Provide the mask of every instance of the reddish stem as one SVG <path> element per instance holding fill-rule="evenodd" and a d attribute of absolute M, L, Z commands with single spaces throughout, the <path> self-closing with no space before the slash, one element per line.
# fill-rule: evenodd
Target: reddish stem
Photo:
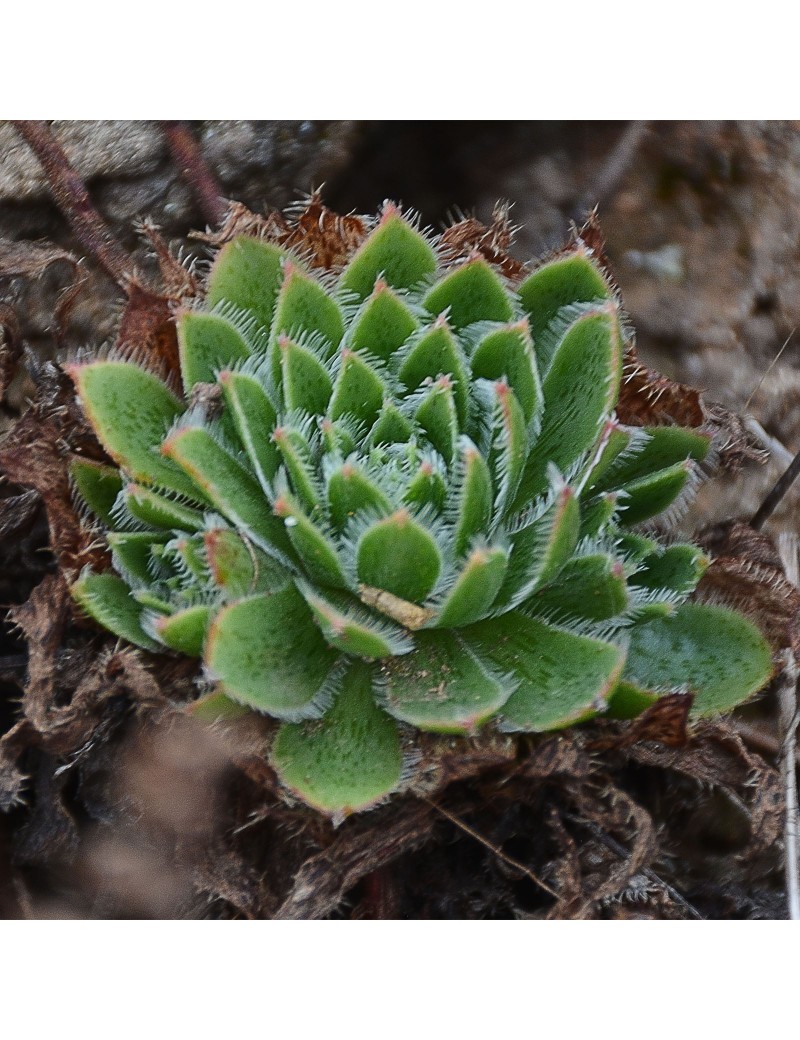
<path fill-rule="evenodd" d="M 67 219 L 76 237 L 84 248 L 91 253 L 104 271 L 127 293 L 131 284 L 136 278 L 132 260 L 112 234 L 91 201 L 87 189 L 46 122 L 17 120 L 12 123 L 37 157 L 49 183 L 58 208 Z"/>
<path fill-rule="evenodd" d="M 219 225 L 222 221 L 227 207 L 219 186 L 203 156 L 197 142 L 186 123 L 175 121 L 163 121 L 162 126 L 174 163 L 193 190 L 204 217 L 210 225 Z"/>

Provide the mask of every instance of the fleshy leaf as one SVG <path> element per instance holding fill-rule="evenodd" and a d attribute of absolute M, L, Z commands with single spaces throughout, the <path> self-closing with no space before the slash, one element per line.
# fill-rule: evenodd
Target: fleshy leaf
<path fill-rule="evenodd" d="M 205 551 L 212 581 L 215 585 L 224 590 L 228 598 L 234 599 L 262 592 L 279 591 L 288 584 L 288 572 L 257 547 L 247 543 L 243 537 L 235 532 L 224 528 L 215 528 L 205 533 L 204 538 Z"/>
<path fill-rule="evenodd" d="M 323 812 L 339 816 L 367 808 L 388 795 L 399 786 L 403 772 L 403 757 L 399 734 L 395 723 L 375 703 L 372 687 L 372 673 L 369 666 L 354 662 L 346 674 L 332 708 L 321 720 L 281 727 L 272 749 L 272 763 L 283 783 L 308 804 Z"/>
<path fill-rule="evenodd" d="M 425 433 L 430 443 L 448 464 L 452 459 L 459 433 L 457 411 L 454 397 L 452 381 L 449 376 L 441 376 L 423 395 L 414 413 L 415 422 Z"/>
<path fill-rule="evenodd" d="M 81 497 L 94 514 L 107 526 L 111 528 L 115 526 L 112 510 L 123 484 L 121 474 L 117 468 L 105 465 L 81 458 L 74 458 L 70 464 L 70 474 Z"/>
<path fill-rule="evenodd" d="M 183 412 L 183 405 L 159 379 L 134 364 L 114 360 L 69 366 L 68 371 L 75 383 L 86 413 L 98 438 L 108 453 L 136 481 L 157 484 L 197 498 L 199 490 L 177 467 L 158 453 L 158 447 L 173 423 Z"/>
<path fill-rule="evenodd" d="M 467 558 L 453 586 L 439 610 L 435 625 L 440 628 L 458 627 L 469 624 L 487 616 L 502 584 L 508 564 L 508 551 L 499 547 L 475 547 Z"/>
<path fill-rule="evenodd" d="M 232 417 L 239 440 L 264 489 L 267 494 L 280 462 L 280 456 L 272 437 L 276 422 L 276 411 L 261 383 L 254 376 L 238 372 L 225 371 L 220 374 L 219 381 L 222 387 L 227 411 Z"/>
<path fill-rule="evenodd" d="M 348 588 L 348 582 L 343 570 L 335 542 L 329 535 L 309 518 L 291 496 L 284 494 L 277 499 L 274 507 L 276 516 L 282 520 L 292 545 L 306 572 L 314 580 L 336 588 Z"/>
<path fill-rule="evenodd" d="M 312 619 L 310 610 L 292 583 L 281 591 L 244 599 L 221 610 L 213 622 L 207 637 L 205 659 L 209 668 L 222 682 L 225 693 L 233 699 L 257 710 L 291 721 L 318 716 L 329 700 L 328 680 L 337 656 L 327 645 Z"/>
<path fill-rule="evenodd" d="M 158 643 L 146 634 L 142 626 L 142 607 L 131 595 L 129 588 L 121 578 L 109 573 L 102 574 L 86 573 L 71 588 L 72 595 L 84 611 L 102 626 L 121 638 L 145 649 L 155 651 L 159 649 Z"/>
<path fill-rule="evenodd" d="M 162 450 L 177 462 L 196 482 L 218 511 L 236 526 L 242 528 L 268 553 L 283 562 L 293 557 L 282 523 L 265 507 L 264 496 L 256 479 L 228 453 L 207 430 L 196 426 L 176 431 L 165 443 Z"/>
<path fill-rule="evenodd" d="M 600 552 L 571 559 L 561 570 L 555 583 L 540 589 L 525 604 L 538 614 L 544 614 L 560 619 L 580 618 L 596 621 L 604 621 L 623 614 L 629 605 L 630 599 L 623 565 L 612 556 Z"/>
<path fill-rule="evenodd" d="M 254 237 L 238 236 L 221 249 L 212 267 L 209 279 L 207 301 L 210 308 L 226 300 L 237 308 L 251 312 L 261 326 L 266 329 L 270 328 L 278 290 L 282 277 L 282 264 L 285 253 L 278 247 Z"/>
<path fill-rule="evenodd" d="M 151 526 L 168 530 L 181 530 L 194 533 L 204 527 L 204 514 L 199 510 L 150 489 L 134 484 L 128 484 L 124 489 L 121 500 L 126 510 L 134 519 Z"/>
<path fill-rule="evenodd" d="M 442 564 L 441 554 L 434 538 L 407 510 L 401 509 L 390 516 L 374 523 L 361 535 L 357 547 L 357 567 L 359 581 L 365 585 L 382 590 L 409 602 L 421 602 L 432 590 L 440 573 Z"/>
<path fill-rule="evenodd" d="M 417 320 L 404 302 L 388 286 L 385 282 L 377 282 L 374 291 L 358 313 L 348 334 L 347 344 L 352 350 L 364 351 L 383 360 L 389 359 L 406 341 L 418 326 Z"/>
<path fill-rule="evenodd" d="M 692 473 L 692 462 L 683 462 L 671 467 L 648 475 L 623 486 L 620 490 L 626 494 L 620 501 L 620 523 L 627 526 L 637 524 L 657 515 L 662 512 L 675 501 L 689 484 Z"/>
<path fill-rule="evenodd" d="M 454 484 L 454 493 L 452 505 L 455 549 L 457 555 L 463 555 L 476 535 L 487 530 L 491 516 L 493 496 L 491 477 L 487 463 L 472 441 L 463 435 L 458 442 L 458 467 Z"/>
<path fill-rule="evenodd" d="M 546 331 L 561 309 L 567 305 L 611 298 L 611 290 L 599 267 L 590 257 L 584 247 L 580 246 L 576 251 L 567 256 L 558 257 L 538 268 L 516 289 L 523 307 L 529 318 L 531 334 L 539 357 L 543 363 L 540 372 L 547 372 L 552 355 L 540 345 Z"/>
<path fill-rule="evenodd" d="M 250 350 L 240 331 L 230 321 L 219 315 L 188 311 L 178 317 L 177 328 L 183 386 L 188 393 L 196 383 L 215 381 L 217 372 L 236 361 L 243 360 L 250 355 Z"/>
<path fill-rule="evenodd" d="M 414 643 L 409 633 L 400 626 L 394 624 L 368 610 L 355 598 L 347 594 L 328 591 L 323 595 L 304 583 L 298 582 L 298 587 L 312 611 L 315 619 L 328 643 L 349 655 L 369 660 L 404 654 L 413 649 Z"/>
<path fill-rule="evenodd" d="M 198 656 L 202 654 L 205 635 L 213 610 L 207 605 L 195 605 L 179 611 L 169 616 L 157 618 L 153 623 L 153 627 L 161 641 L 170 648 L 189 656 Z"/>
<path fill-rule="evenodd" d="M 642 561 L 642 569 L 637 571 L 632 580 L 638 586 L 656 590 L 669 590 L 681 595 L 688 595 L 694 590 L 711 561 L 696 546 L 689 544 L 675 544 L 666 548 L 662 552 L 649 555 Z"/>
<path fill-rule="evenodd" d="M 624 679 L 640 689 L 652 691 L 687 688 L 696 694 L 692 710 L 694 716 L 704 717 L 729 711 L 761 689 L 773 674 L 770 648 L 759 631 L 741 615 L 721 607 L 698 604 L 685 604 L 671 616 L 632 629 Z"/>
<path fill-rule="evenodd" d="M 453 632 L 419 632 L 415 638 L 416 649 L 410 654 L 381 661 L 382 701 L 393 716 L 424 730 L 447 733 L 466 733 L 474 730 L 505 703 L 513 687 L 504 681 L 502 673 L 496 671 L 476 654 Z"/>
<path fill-rule="evenodd" d="M 369 474 L 356 462 L 350 460 L 332 468 L 327 477 L 327 497 L 331 522 L 336 530 L 341 531 L 354 516 L 365 510 L 378 513 L 391 511 L 390 502 Z"/>
<path fill-rule="evenodd" d="M 577 497 L 572 488 L 565 486 L 558 491 L 552 504 L 545 512 L 511 534 L 511 555 L 506 578 L 497 598 L 498 605 L 507 606 L 517 605 L 525 599 L 537 588 L 555 579 L 572 555 L 578 542 L 580 526 L 580 509 Z"/>
<path fill-rule="evenodd" d="M 273 344 L 281 336 L 293 337 L 316 334 L 324 342 L 323 357 L 329 358 L 338 347 L 344 333 L 343 317 L 337 303 L 314 278 L 300 270 L 294 263 L 287 262 L 284 269 L 284 280 L 277 297 L 272 330 Z M 277 378 L 276 354 L 272 351 L 273 365 Z"/>
<path fill-rule="evenodd" d="M 474 377 L 494 381 L 504 379 L 513 390 L 528 423 L 539 418 L 543 402 L 540 382 L 527 320 L 511 325 L 503 326 L 488 333 L 479 341 L 469 361 Z"/>
<path fill-rule="evenodd" d="M 612 304 L 600 310 L 591 310 L 584 313 L 566 329 L 543 384 L 545 407 L 541 431 L 532 448 L 516 499 L 515 508 L 520 508 L 545 489 L 547 467 L 552 464 L 564 473 L 585 452 L 591 448 L 599 436 L 603 423 L 617 401 L 621 372 L 621 346 L 617 314 Z"/>
<path fill-rule="evenodd" d="M 278 350 L 285 406 L 291 410 L 301 410 L 311 415 L 324 415 L 332 394 L 332 383 L 327 370 L 315 351 L 299 344 L 284 336 L 279 336 L 278 341 Z"/>
<path fill-rule="evenodd" d="M 411 438 L 413 431 L 413 426 L 411 422 L 391 400 L 385 400 L 369 435 L 369 447 L 375 447 L 383 444 L 404 443 Z"/>
<path fill-rule="evenodd" d="M 427 380 L 433 381 L 444 375 L 450 376 L 459 424 L 463 428 L 467 412 L 469 376 L 463 350 L 444 319 L 438 319 L 433 325 L 429 326 L 410 342 L 397 362 L 398 379 L 410 391 L 416 390 Z"/>
<path fill-rule="evenodd" d="M 540 732 L 560 728 L 581 720 L 600 709 L 613 690 L 624 662 L 624 652 L 618 647 L 600 640 L 560 630 L 512 611 L 501 618 L 479 623 L 465 630 L 464 635 L 470 646 L 508 676 L 516 684 L 516 688 L 502 709 L 502 729 Z"/>
<path fill-rule="evenodd" d="M 424 300 L 424 306 L 433 316 L 447 312 L 448 321 L 457 330 L 479 321 L 509 322 L 513 317 L 512 304 L 501 280 L 482 257 L 469 260 L 435 285 Z"/>
<path fill-rule="evenodd" d="M 386 206 L 379 224 L 357 251 L 343 273 L 340 282 L 340 287 L 363 298 L 371 293 L 380 274 L 390 287 L 398 289 L 410 288 L 434 272 L 436 268 L 436 258 L 432 248 L 422 235 L 408 224 L 394 207 Z"/>
<path fill-rule="evenodd" d="M 341 362 L 330 405 L 329 417 L 334 420 L 347 414 L 368 427 L 373 425 L 382 406 L 387 389 L 381 376 L 366 358 L 347 349 L 342 349 Z"/>
<path fill-rule="evenodd" d="M 166 533 L 158 533 L 152 532 L 127 532 L 109 533 L 107 537 L 108 543 L 112 550 L 115 566 L 132 584 L 151 583 L 153 579 L 151 568 L 152 558 L 151 551 L 155 543 L 163 544 L 170 536 Z"/>
<path fill-rule="evenodd" d="M 591 483 L 594 490 L 620 487 L 628 483 L 648 476 L 660 470 L 669 468 L 688 459 L 700 462 L 706 457 L 710 444 L 710 436 L 688 429 L 664 426 L 645 428 L 637 432 L 647 436 L 640 451 L 633 453 L 623 453 L 600 478 L 593 479 Z"/>

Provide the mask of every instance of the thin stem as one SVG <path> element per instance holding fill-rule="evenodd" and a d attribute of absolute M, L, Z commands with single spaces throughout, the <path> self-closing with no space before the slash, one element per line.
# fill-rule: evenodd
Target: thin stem
<path fill-rule="evenodd" d="M 559 894 L 538 877 L 524 864 L 505 853 L 477 831 L 453 814 L 428 798 L 422 798 L 425 802 L 449 821 L 469 836 L 477 841 L 508 865 L 521 872 L 552 897 L 557 899 Z"/>
<path fill-rule="evenodd" d="M 800 473 L 800 452 L 793 459 L 790 465 L 779 479 L 751 520 L 751 527 L 756 530 L 761 530 L 767 521 L 772 515 Z"/>
<path fill-rule="evenodd" d="M 203 156 L 197 142 L 186 123 L 178 121 L 165 121 L 161 124 L 172 157 L 181 174 L 191 186 L 206 221 L 213 226 L 221 224 L 227 208 L 219 186 Z"/>
<path fill-rule="evenodd" d="M 87 189 L 46 122 L 38 121 L 16 120 L 11 122 L 38 158 L 49 184 L 58 207 L 69 223 L 76 237 L 84 248 L 92 254 L 101 268 L 127 293 L 136 276 L 132 260 L 114 237 L 91 201 Z"/>
<path fill-rule="evenodd" d="M 642 142 L 649 128 L 649 122 L 644 120 L 635 120 L 628 123 L 610 151 L 593 183 L 582 199 L 582 210 L 588 210 L 595 206 L 603 205 L 614 197 L 631 166 Z"/>
<path fill-rule="evenodd" d="M 796 734 L 800 716 L 797 703 L 797 685 L 799 669 L 793 651 L 789 648 L 784 652 L 785 664 L 778 693 L 779 713 L 782 737 L 780 767 L 785 793 L 785 877 L 787 893 L 788 914 L 791 920 L 800 920 L 800 828 L 798 824 L 798 794 L 796 772 Z M 796 587 L 800 584 L 800 561 L 796 535 L 785 531 L 778 539 L 778 547 L 787 577 Z"/>

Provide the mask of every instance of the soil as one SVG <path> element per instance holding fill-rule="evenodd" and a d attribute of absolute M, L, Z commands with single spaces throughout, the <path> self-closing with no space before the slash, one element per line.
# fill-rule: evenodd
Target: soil
<path fill-rule="evenodd" d="M 64 452 L 90 440 L 55 361 L 114 338 L 124 296 L 78 241 L 52 199 L 38 163 L 11 126 L 0 126 L 0 459 L 0 603 L 12 608 L 0 632 L 0 916 L 13 917 L 776 918 L 786 914 L 782 857 L 784 798 L 775 758 L 780 744 L 775 693 L 770 689 L 736 718 L 690 726 L 659 716 L 629 724 L 597 722 L 557 736 L 526 741 L 460 740 L 429 750 L 425 788 L 335 827 L 284 798 L 263 756 L 269 726 L 255 718 L 211 730 L 185 714 L 200 681 L 193 663 L 131 650 L 74 616 L 65 582 L 103 548 L 84 539 L 64 475 Z M 337 211 L 373 212 L 386 196 L 419 208 L 425 223 L 439 225 L 464 210 L 489 223 L 498 196 L 512 200 L 519 230 L 512 253 L 525 260 L 563 243 L 570 225 L 599 203 L 606 248 L 646 364 L 757 421 L 774 457 L 765 463 L 738 427 L 732 439 L 750 445 L 739 468 L 726 466 L 701 494 L 682 526 L 701 535 L 720 559 L 714 591 L 737 601 L 762 624 L 776 649 L 797 649 L 798 594 L 785 577 L 769 534 L 797 532 L 795 497 L 787 496 L 765 537 L 746 524 L 800 441 L 795 409 L 800 339 L 779 350 L 800 323 L 800 134 L 795 124 L 367 123 L 193 123 L 191 132 L 223 192 L 261 213 L 326 180 L 325 202 Z M 201 198 L 178 164 L 158 123 L 52 125 L 100 212 L 145 279 L 155 279 L 153 246 L 134 231 L 136 218 L 152 219 L 172 246 L 203 262 L 207 248 L 188 233 L 207 224 Z"/>

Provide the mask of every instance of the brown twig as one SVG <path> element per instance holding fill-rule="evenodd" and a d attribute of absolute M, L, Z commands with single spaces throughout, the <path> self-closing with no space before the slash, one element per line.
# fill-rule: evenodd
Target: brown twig
<path fill-rule="evenodd" d="M 800 453 L 798 453 L 764 500 L 762 504 L 752 518 L 750 525 L 757 531 L 762 529 L 767 521 L 772 515 L 800 473 Z"/>
<path fill-rule="evenodd" d="M 692 917 L 699 920 L 704 920 L 703 916 L 676 889 L 670 885 L 651 869 L 644 866 L 640 871 L 649 881 L 662 889 L 673 901 L 677 903 Z M 630 853 L 623 845 L 592 822 L 573 817 L 574 820 L 591 831 L 595 838 L 603 844 L 616 855 L 624 860 L 629 858 Z"/>
<path fill-rule="evenodd" d="M 218 183 L 207 164 L 195 139 L 185 123 L 178 121 L 163 121 L 161 125 L 172 157 L 181 174 L 191 186 L 206 221 L 213 226 L 221 224 L 227 208 Z"/>
<path fill-rule="evenodd" d="M 127 293 L 137 278 L 132 260 L 112 234 L 92 202 L 80 176 L 74 168 L 45 121 L 16 120 L 11 123 L 36 155 L 49 183 L 58 208 L 67 219 L 76 237 L 84 248 L 92 254 L 101 268 Z"/>
<path fill-rule="evenodd" d="M 558 899 L 558 894 L 535 874 L 524 864 L 505 853 L 477 831 L 453 814 L 428 798 L 423 798 L 424 801 L 454 825 L 481 844 L 508 865 L 519 871 L 533 881 L 536 885 L 554 898 Z"/>

